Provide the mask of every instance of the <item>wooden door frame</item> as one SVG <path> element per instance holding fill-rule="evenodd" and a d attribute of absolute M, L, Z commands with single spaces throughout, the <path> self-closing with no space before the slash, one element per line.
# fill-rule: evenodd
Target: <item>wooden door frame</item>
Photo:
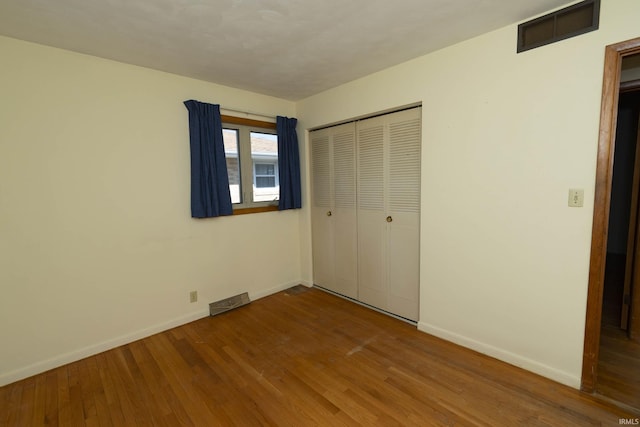
<path fill-rule="evenodd" d="M 605 50 L 605 55 L 597 162 L 590 262 L 583 359 L 581 389 L 586 392 L 592 393 L 596 391 L 601 325 L 603 291 L 607 244 L 609 215 L 617 118 L 618 98 L 620 87 L 621 64 L 623 57 L 640 53 L 640 38 L 630 40 L 607 46 Z"/>

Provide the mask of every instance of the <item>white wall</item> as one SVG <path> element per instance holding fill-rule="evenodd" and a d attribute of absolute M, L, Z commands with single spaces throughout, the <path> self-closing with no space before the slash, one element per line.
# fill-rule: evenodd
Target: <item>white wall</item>
<path fill-rule="evenodd" d="M 292 102 L 70 52 L 0 37 L 0 274 L 0 385 L 208 314 L 208 303 L 246 291 L 256 298 L 300 282 L 300 211 L 276 212 L 202 220 L 190 218 L 188 115 L 182 101 L 192 98 L 230 108 L 261 112 L 266 114 L 295 116 L 295 106 Z M 190 290 L 199 291 L 199 303 L 189 304 Z"/>
<path fill-rule="evenodd" d="M 420 101 L 423 109 L 420 320 L 419 329 L 475 349 L 578 388 L 580 381 L 587 291 L 599 115 L 605 46 L 639 36 L 640 1 L 634 0 L 602 0 L 600 30 L 516 55 L 516 25 L 509 26 L 306 99 L 297 104 L 298 117 L 307 129 Z M 567 207 L 568 188 L 585 189 L 584 208 Z M 311 275 L 310 263 L 303 264 L 303 274 Z"/>

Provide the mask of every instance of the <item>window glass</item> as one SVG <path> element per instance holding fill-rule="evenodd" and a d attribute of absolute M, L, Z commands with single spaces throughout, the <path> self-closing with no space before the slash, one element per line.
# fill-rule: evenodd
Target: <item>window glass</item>
<path fill-rule="evenodd" d="M 239 141 L 238 130 L 234 129 L 223 129 L 223 134 L 226 162 L 232 203 L 235 204 L 242 203 L 242 190 L 240 170 Z"/>
<path fill-rule="evenodd" d="M 253 202 L 275 201 L 279 199 L 279 189 L 278 170 L 277 166 L 278 162 L 278 153 L 277 136 L 273 134 L 250 131 L 251 147 L 251 154 L 253 166 Z"/>

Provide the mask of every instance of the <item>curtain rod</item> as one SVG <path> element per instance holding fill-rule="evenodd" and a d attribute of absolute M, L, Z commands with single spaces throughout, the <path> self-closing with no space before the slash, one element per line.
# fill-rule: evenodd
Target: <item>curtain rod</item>
<path fill-rule="evenodd" d="M 264 114 L 255 112 L 247 111 L 245 111 L 237 109 L 229 108 L 221 106 L 220 109 L 221 109 L 221 113 L 224 111 L 243 114 L 248 117 L 249 116 L 256 116 L 269 119 L 269 121 L 277 122 L 276 121 L 276 117 L 274 116 Z"/>

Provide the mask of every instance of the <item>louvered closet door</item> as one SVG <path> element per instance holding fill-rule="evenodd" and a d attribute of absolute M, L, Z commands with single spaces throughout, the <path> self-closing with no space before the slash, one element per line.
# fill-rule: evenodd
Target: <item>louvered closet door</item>
<path fill-rule="evenodd" d="M 357 211 L 358 225 L 358 293 L 360 301 L 388 311 L 387 285 L 388 281 L 386 263 L 386 241 L 385 202 L 384 189 L 385 185 L 384 172 L 384 157 L 385 139 L 384 116 L 373 118 L 357 122 L 357 142 L 358 170 L 357 177 L 358 189 L 357 193 L 358 207 Z"/>
<path fill-rule="evenodd" d="M 332 178 L 331 163 L 332 155 L 329 140 L 329 132 L 328 129 L 310 132 L 312 175 L 312 234 L 313 268 L 314 284 L 331 289 L 333 285 L 334 269 L 333 261 L 334 235 L 330 213 L 333 209 Z"/>
<path fill-rule="evenodd" d="M 388 290 L 388 311 L 412 320 L 417 320 L 419 315 L 419 283 L 420 185 L 421 109 L 417 108 L 396 113 L 390 115 L 388 125 L 389 139 L 388 162 L 387 212 L 392 221 L 388 223 L 387 248 L 389 285 Z"/>
<path fill-rule="evenodd" d="M 330 128 L 331 142 L 333 154 L 333 184 L 334 206 L 332 217 L 334 237 L 334 283 L 333 290 L 343 295 L 353 298 L 357 298 L 357 231 L 356 208 L 356 176 L 355 167 L 356 163 L 355 148 L 355 123 L 351 122 L 337 127 Z"/>
<path fill-rule="evenodd" d="M 358 254 L 359 300 L 411 320 L 417 320 L 419 304 L 419 239 L 421 108 L 416 108 L 360 121 L 357 126 L 358 168 Z"/>
<path fill-rule="evenodd" d="M 312 226 L 314 278 L 315 284 L 352 298 L 357 298 L 357 223 L 356 218 L 355 123 L 310 132 L 311 143 L 313 187 Z"/>

